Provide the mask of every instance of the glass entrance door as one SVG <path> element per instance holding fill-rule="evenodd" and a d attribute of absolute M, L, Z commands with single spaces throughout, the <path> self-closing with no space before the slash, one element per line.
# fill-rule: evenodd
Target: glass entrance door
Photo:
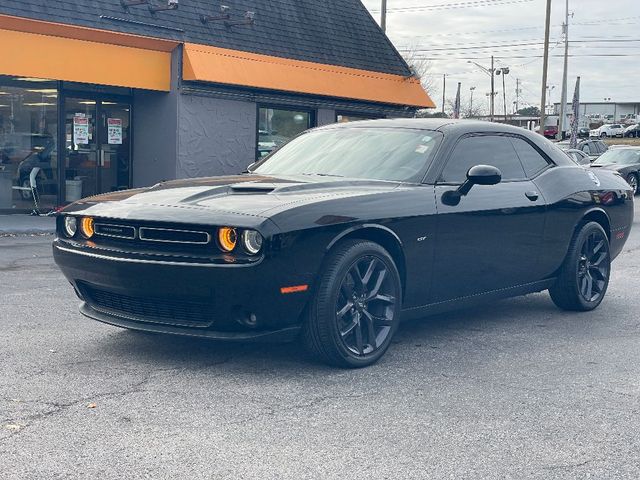
<path fill-rule="evenodd" d="M 65 151 L 66 155 L 65 172 L 65 201 L 70 202 L 89 196 L 129 188 L 130 184 L 130 144 L 129 140 L 130 124 L 130 104 L 98 99 L 66 97 L 65 102 Z"/>

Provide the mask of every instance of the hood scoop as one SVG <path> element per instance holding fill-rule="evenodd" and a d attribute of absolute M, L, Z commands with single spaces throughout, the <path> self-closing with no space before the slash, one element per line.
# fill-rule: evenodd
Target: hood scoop
<path fill-rule="evenodd" d="M 229 187 L 232 194 L 267 194 L 273 192 L 277 187 L 273 184 L 266 184 L 244 183 L 234 184 Z"/>

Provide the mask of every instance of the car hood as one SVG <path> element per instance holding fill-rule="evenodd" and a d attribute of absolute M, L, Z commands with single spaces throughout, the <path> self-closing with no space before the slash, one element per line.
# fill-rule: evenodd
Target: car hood
<path fill-rule="evenodd" d="M 66 212 L 82 212 L 87 214 L 117 218 L 161 219 L 166 217 L 161 212 L 178 208 L 188 211 L 184 216 L 191 217 L 211 218 L 211 213 L 217 212 L 227 217 L 231 215 L 269 218 L 273 214 L 309 203 L 316 203 L 338 198 L 354 197 L 394 190 L 401 184 L 397 182 L 338 178 L 312 175 L 298 176 L 265 176 L 249 174 L 245 175 L 190 179 L 165 182 L 147 188 L 115 192 L 87 198 L 74 203 L 65 209 Z M 159 214 L 159 217 L 143 218 L 146 216 Z"/>
<path fill-rule="evenodd" d="M 595 164 L 591 163 L 591 168 L 598 168 L 606 170 L 612 170 L 616 171 L 621 170 L 629 166 L 630 165 L 613 164 L 615 163 L 607 164 Z"/>

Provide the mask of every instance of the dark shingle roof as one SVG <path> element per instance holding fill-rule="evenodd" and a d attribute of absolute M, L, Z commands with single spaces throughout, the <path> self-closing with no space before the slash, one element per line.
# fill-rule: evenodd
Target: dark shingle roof
<path fill-rule="evenodd" d="M 203 44 L 288 58 L 343 66 L 400 75 L 410 75 L 410 70 L 359 0 L 180 0 L 179 10 L 151 14 L 145 5 L 132 7 L 127 14 L 117 0 L 1 0 L 0 14 L 4 14 L 101 29 Z M 256 24 L 250 27 L 225 27 L 222 22 L 214 22 L 204 25 L 199 21 L 200 14 L 216 14 L 221 4 L 230 5 L 233 17 L 241 19 L 246 11 L 256 11 Z M 119 21 L 113 18 L 168 27 L 172 29 Z M 164 4 L 166 0 L 151 0 L 156 4 Z"/>

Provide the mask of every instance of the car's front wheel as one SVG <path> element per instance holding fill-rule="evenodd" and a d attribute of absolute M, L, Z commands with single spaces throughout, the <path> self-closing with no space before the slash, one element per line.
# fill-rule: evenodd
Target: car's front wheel
<path fill-rule="evenodd" d="M 552 299 L 559 308 L 572 311 L 588 311 L 597 308 L 603 300 L 609 284 L 611 260 L 608 237 L 601 225 L 596 222 L 588 222 L 582 226 L 573 238 L 566 257 L 555 283 L 549 290 Z"/>
<path fill-rule="evenodd" d="M 388 252 L 378 244 L 363 240 L 348 240 L 341 243 L 330 252 L 316 287 L 314 296 L 308 308 L 303 329 L 303 340 L 308 350 L 325 363 L 340 367 L 357 368 L 368 366 L 379 360 L 388 348 L 399 324 L 400 317 L 402 288 L 397 267 Z"/>

